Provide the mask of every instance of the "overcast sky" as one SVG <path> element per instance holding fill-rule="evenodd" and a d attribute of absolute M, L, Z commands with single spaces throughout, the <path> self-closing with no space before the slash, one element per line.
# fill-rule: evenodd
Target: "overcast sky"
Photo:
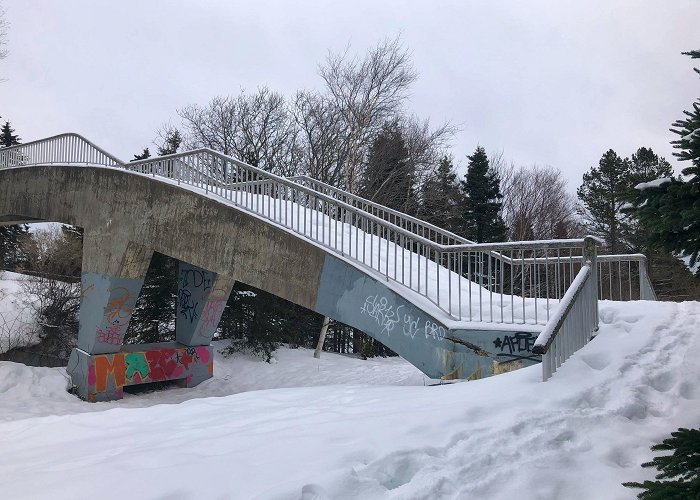
<path fill-rule="evenodd" d="M 409 109 L 436 124 L 448 120 L 460 126 L 452 152 L 461 165 L 479 143 L 489 151 L 503 150 L 505 157 L 519 165 L 555 165 L 565 173 L 572 191 L 581 183 L 581 176 L 609 147 L 626 157 L 642 146 L 649 146 L 672 161 L 669 127 L 700 94 L 700 80 L 692 71 L 692 61 L 680 52 L 700 48 L 700 0 L 647 1 L 438 1 L 212 1 L 118 0 L 113 2 L 37 0 L 5 0 L 9 56 L 0 63 L 0 115 L 11 122 L 24 142 L 67 131 L 78 132 L 125 160 L 151 144 L 161 123 L 176 120 L 175 109 L 264 85 L 290 96 L 298 89 L 321 87 L 318 66 L 330 51 L 340 51 L 348 44 L 360 54 L 383 38 L 401 34 L 420 76 L 412 91 Z"/>

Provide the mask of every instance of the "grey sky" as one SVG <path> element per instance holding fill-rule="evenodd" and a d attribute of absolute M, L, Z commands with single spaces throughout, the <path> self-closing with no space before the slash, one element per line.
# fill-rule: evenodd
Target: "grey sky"
<path fill-rule="evenodd" d="M 513 163 L 552 165 L 564 171 L 572 190 L 580 184 L 582 175 L 610 147 L 626 157 L 640 146 L 649 146 L 672 161 L 669 127 L 700 94 L 700 81 L 692 71 L 692 61 L 679 52 L 700 48 L 700 1 L 501 1 L 298 1 L 112 1 L 5 0 L 6 19 L 10 24 L 9 57 L 0 63 L 0 114 L 3 120 L 10 120 L 24 141 L 68 131 L 77 131 L 125 160 L 153 141 L 157 127 L 174 117 L 177 108 L 264 85 L 290 96 L 296 89 L 322 86 L 316 69 L 329 50 L 340 51 L 349 43 L 358 54 L 384 37 L 401 34 L 421 76 L 412 91 L 410 110 L 436 124 L 447 119 L 461 126 L 452 151 L 459 162 L 480 143 L 490 151 L 501 150 Z"/>

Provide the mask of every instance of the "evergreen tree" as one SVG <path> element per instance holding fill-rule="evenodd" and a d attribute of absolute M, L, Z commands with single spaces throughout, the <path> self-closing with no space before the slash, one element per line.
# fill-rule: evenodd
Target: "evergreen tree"
<path fill-rule="evenodd" d="M 421 190 L 421 204 L 418 216 L 425 221 L 453 232 L 460 232 L 460 211 L 464 205 L 464 196 L 460 188 L 456 173 L 454 169 L 452 159 L 445 155 L 441 160 L 435 174 L 424 183 Z"/>
<path fill-rule="evenodd" d="M 22 247 L 23 238 L 28 234 L 28 226 L 25 224 L 0 226 L 0 268 L 8 270 L 14 270 L 28 266 L 27 257 Z"/>
<path fill-rule="evenodd" d="M 149 158 L 151 155 L 148 147 L 145 147 L 142 153 L 134 155 L 133 161 L 141 160 Z"/>
<path fill-rule="evenodd" d="M 465 199 L 461 219 L 461 224 L 465 237 L 476 242 L 486 242 L 505 241 L 507 233 L 507 228 L 501 216 L 502 198 L 500 191 L 500 180 L 496 171 L 490 167 L 488 158 L 485 149 L 479 145 L 473 155 L 468 156 L 469 162 L 467 172 L 460 185 Z"/>
<path fill-rule="evenodd" d="M 597 168 L 593 166 L 583 177 L 583 184 L 578 188 L 577 193 L 585 209 L 582 214 L 590 232 L 604 239 L 614 255 L 628 247 L 627 239 L 629 235 L 628 217 L 621 210 L 627 199 L 631 185 L 631 165 L 629 160 L 621 158 L 611 148 L 602 157 Z"/>
<path fill-rule="evenodd" d="M 629 183 L 634 186 L 642 182 L 646 182 L 663 177 L 671 177 L 673 173 L 672 167 L 668 161 L 663 157 L 657 155 L 651 148 L 641 147 L 632 155 L 630 163 L 630 178 Z"/>
<path fill-rule="evenodd" d="M 397 120 L 385 124 L 372 143 L 369 153 L 367 165 L 360 182 L 360 195 L 370 200 L 379 202 L 391 208 L 407 213 L 411 212 L 415 213 L 415 185 L 414 173 L 408 162 L 408 151 Z"/>
<path fill-rule="evenodd" d="M 178 279 L 178 260 L 158 252 L 154 252 L 139 296 L 135 305 L 134 310 L 125 339 L 125 343 L 145 343 L 169 341 L 174 340 L 174 334 L 173 330 L 175 322 Z"/>
<path fill-rule="evenodd" d="M 657 481 L 631 482 L 622 483 L 625 487 L 645 490 L 638 494 L 637 498 L 647 500 L 700 499 L 700 429 L 691 429 L 681 428 L 671 434 L 672 438 L 667 438 L 661 443 L 651 447 L 652 451 L 674 452 L 655 457 L 651 462 L 642 463 L 642 467 L 648 468 L 653 467 L 660 471 L 655 477 Z"/>
<path fill-rule="evenodd" d="M 167 131 L 163 140 L 163 142 L 158 148 L 158 155 L 163 156 L 177 153 L 178 150 L 182 142 L 182 136 L 178 130 L 173 128 Z"/>
<path fill-rule="evenodd" d="M 656 155 L 651 148 L 641 147 L 632 155 L 630 163 L 629 182 L 628 194 L 626 196 L 627 201 L 634 201 L 637 195 L 637 191 L 633 188 L 638 184 L 651 181 L 658 178 L 669 177 L 673 176 L 673 170 L 669 162 L 663 157 Z M 626 207 L 621 211 L 628 216 L 623 222 L 631 250 L 648 252 L 647 243 L 649 236 L 649 232 L 645 226 L 641 224 L 635 214 Z"/>
<path fill-rule="evenodd" d="M 688 161 L 692 164 L 681 172 L 690 179 L 671 179 L 639 190 L 634 201 L 634 212 L 647 232 L 647 242 L 652 247 L 691 256 L 691 265 L 695 264 L 700 256 L 700 99 L 692 104 L 692 111 L 684 111 L 685 117 L 673 123 L 671 131 L 680 137 L 670 142 L 678 151 L 673 154 L 682 161 Z M 700 58 L 700 50 L 684 53 L 694 59 Z M 696 67 L 695 72 L 700 72 Z"/>
<path fill-rule="evenodd" d="M 21 140 L 10 125 L 9 121 L 6 121 L 4 125 L 0 129 L 0 148 L 14 146 L 20 144 Z"/>
<path fill-rule="evenodd" d="M 20 266 L 26 265 L 26 256 L 23 251 L 21 245 L 21 241 L 24 235 L 28 234 L 28 227 L 25 223 L 20 225 L 0 226 L 0 266 L 5 269 L 9 269 L 13 270 Z M 7 121 L 0 129 L 0 148 L 10 147 L 20 144 L 21 140 L 10 125 Z"/>

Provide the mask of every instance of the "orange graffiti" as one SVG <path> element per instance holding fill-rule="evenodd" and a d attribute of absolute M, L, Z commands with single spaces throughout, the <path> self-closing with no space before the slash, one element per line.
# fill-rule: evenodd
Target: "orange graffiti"
<path fill-rule="evenodd" d="M 99 355 L 95 357 L 95 374 L 96 378 L 95 389 L 98 392 L 104 392 L 107 388 L 107 382 L 110 375 L 113 377 L 116 389 L 122 388 L 126 383 L 125 372 L 126 374 L 125 356 L 122 352 L 112 355 Z"/>
<path fill-rule="evenodd" d="M 130 303 L 133 296 L 129 290 L 123 287 L 119 287 L 110 290 L 111 298 L 105 310 L 105 318 L 108 322 L 112 323 L 120 319 L 126 319 L 133 313 L 133 304 Z"/>

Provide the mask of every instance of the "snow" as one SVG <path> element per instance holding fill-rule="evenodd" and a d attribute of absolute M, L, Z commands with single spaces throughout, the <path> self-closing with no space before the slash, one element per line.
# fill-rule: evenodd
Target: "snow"
<path fill-rule="evenodd" d="M 37 327 L 34 313 L 26 296 L 21 287 L 21 280 L 25 279 L 23 275 L 7 271 L 0 271 L 0 354 L 13 348 L 28 345 L 37 341 Z"/>
<path fill-rule="evenodd" d="M 678 257 L 678 258 L 690 271 L 693 274 L 697 274 L 700 269 L 700 259 L 697 260 L 694 265 L 691 266 L 690 261 L 691 263 L 691 257 L 692 256 L 689 255 L 685 256 Z"/>
<path fill-rule="evenodd" d="M 177 389 L 127 397 L 122 402 L 87 404 L 62 391 L 67 382 L 64 369 L 30 368 L 7 362 L 0 363 L 0 473 L 3 498 L 195 499 L 204 498 L 293 500 L 517 498 L 548 499 L 628 499 L 635 494 L 620 483 L 651 478 L 654 472 L 638 466 L 652 457 L 649 447 L 680 426 L 697 427 L 700 416 L 700 303 L 601 302 L 599 336 L 573 355 L 546 384 L 541 382 L 539 365 L 477 381 L 430 387 L 417 370 L 399 359 L 362 360 L 326 353 L 316 361 L 309 350 L 280 350 L 273 365 L 240 355 L 230 360 L 216 357 L 215 378 L 194 389 Z"/>
<path fill-rule="evenodd" d="M 522 331 L 539 332 L 558 306 L 558 300 L 506 295 L 490 291 L 478 283 L 466 279 L 457 273 L 399 245 L 324 213 L 328 208 L 316 210 L 295 202 L 266 195 L 237 190 L 182 184 L 173 179 L 129 171 L 133 175 L 141 175 L 191 191 L 231 206 L 242 207 L 254 216 L 294 233 L 303 235 L 320 247 L 333 250 L 337 257 L 359 267 L 368 274 L 384 282 L 387 286 L 441 321 L 447 328 L 469 328 L 465 323 L 479 323 L 480 330 L 500 329 L 499 324 L 519 324 Z M 522 243 L 537 245 L 562 243 L 569 240 L 536 240 Z M 571 281 L 574 277 L 567 274 L 561 281 Z M 568 256 L 562 252 L 561 262 L 565 262 Z M 455 320 L 448 313 L 456 317 L 461 315 L 461 320 Z"/>
<path fill-rule="evenodd" d="M 635 189 L 639 190 L 643 190 L 651 188 L 656 188 L 671 182 L 673 178 L 661 178 L 657 179 L 647 182 L 640 183 L 635 186 Z"/>

